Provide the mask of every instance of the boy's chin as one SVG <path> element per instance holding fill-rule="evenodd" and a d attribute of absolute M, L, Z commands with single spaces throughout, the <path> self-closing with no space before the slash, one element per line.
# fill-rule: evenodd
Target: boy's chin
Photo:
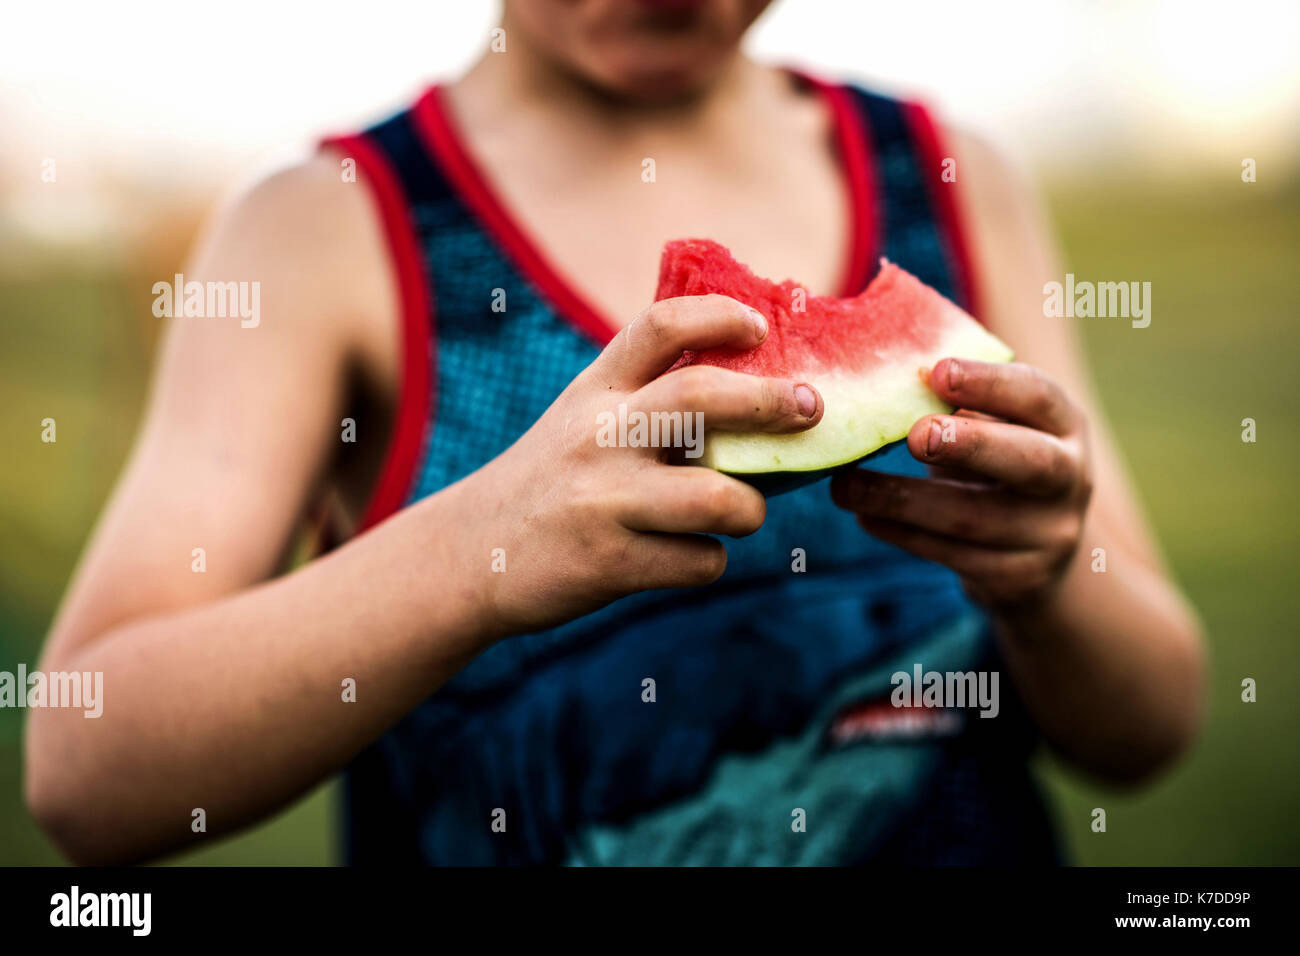
<path fill-rule="evenodd" d="M 633 103 L 648 105 L 665 104 L 688 100 L 706 91 L 717 78 L 720 71 L 715 68 L 702 69 L 694 65 L 690 67 L 604 70 L 596 75 L 588 75 L 587 80 L 609 97 Z"/>

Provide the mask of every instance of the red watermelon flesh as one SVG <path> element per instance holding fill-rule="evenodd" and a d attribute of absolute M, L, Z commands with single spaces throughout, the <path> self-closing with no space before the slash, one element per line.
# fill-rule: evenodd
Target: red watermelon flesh
<path fill-rule="evenodd" d="M 920 379 L 919 370 L 945 357 L 1007 362 L 1012 351 L 965 312 L 906 271 L 883 259 L 878 275 L 860 295 L 843 299 L 811 295 L 791 279 L 778 283 L 756 276 L 717 242 L 694 239 L 669 242 L 663 251 L 656 299 L 709 294 L 726 294 L 761 311 L 769 321 L 769 333 L 763 344 L 752 350 L 721 348 L 685 353 L 675 367 L 705 363 L 755 375 L 789 378 L 811 384 L 823 394 L 825 410 L 821 423 L 805 432 L 792 435 L 714 432 L 707 437 L 702 463 L 730 473 L 814 472 L 855 461 L 905 436 L 914 422 L 927 413 L 951 411 Z"/>

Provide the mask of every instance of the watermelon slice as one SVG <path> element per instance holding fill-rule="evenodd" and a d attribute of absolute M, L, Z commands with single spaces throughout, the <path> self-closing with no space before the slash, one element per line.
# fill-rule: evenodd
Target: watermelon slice
<path fill-rule="evenodd" d="M 993 362 L 1011 360 L 1012 351 L 965 312 L 906 271 L 882 259 L 880 273 L 860 295 L 843 299 L 810 295 L 790 279 L 777 283 L 756 276 L 718 243 L 707 240 L 677 240 L 664 246 L 656 299 L 716 293 L 728 295 L 759 310 L 769 321 L 769 335 L 753 350 L 718 348 L 685 353 L 674 368 L 703 363 L 757 375 L 791 378 L 813 385 L 824 396 L 824 417 L 814 428 L 795 434 L 709 432 L 700 463 L 740 477 L 795 473 L 791 478 L 756 482 L 766 489 L 784 490 L 814 480 L 830 469 L 859 460 L 904 437 L 919 417 L 952 410 L 923 383 L 918 372 L 946 356 Z"/>

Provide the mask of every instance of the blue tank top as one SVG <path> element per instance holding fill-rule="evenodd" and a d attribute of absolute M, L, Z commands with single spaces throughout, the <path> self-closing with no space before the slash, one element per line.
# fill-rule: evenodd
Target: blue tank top
<path fill-rule="evenodd" d="M 730 560 L 725 575 L 709 588 L 637 594 L 552 630 L 510 638 L 491 647 L 358 757 L 347 771 L 345 845 L 351 863 L 506 864 L 997 864 L 1056 861 L 1051 828 L 1025 762 L 1036 737 L 1003 672 L 999 717 L 983 720 L 972 710 L 921 714 L 887 706 L 894 672 L 1002 670 L 988 622 L 948 570 L 875 540 L 830 501 L 826 481 L 769 500 L 765 526 L 749 538 L 726 541 Z M 612 335 L 611 326 L 562 279 L 504 209 L 478 169 L 434 87 L 410 108 L 360 134 L 327 141 L 356 164 L 379 204 L 401 293 L 404 330 L 403 383 L 396 432 L 365 526 L 460 479 L 501 453 L 535 421 Z M 865 91 L 799 77 L 823 97 L 835 120 L 836 140 L 854 210 L 842 295 L 860 292 L 883 255 L 973 311 L 974 288 L 950 194 L 940 182 L 941 151 L 923 108 Z M 925 470 L 900 446 L 872 460 L 877 469 L 919 476 Z"/>

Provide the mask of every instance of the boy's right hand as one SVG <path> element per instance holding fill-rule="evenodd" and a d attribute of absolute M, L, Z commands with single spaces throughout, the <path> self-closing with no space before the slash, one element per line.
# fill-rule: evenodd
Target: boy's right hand
<path fill-rule="evenodd" d="M 800 382 L 747 375 L 709 366 L 692 366 L 665 373 L 685 350 L 725 346 L 746 349 L 760 344 L 768 330 L 762 315 L 728 296 L 709 295 L 660 300 L 627 325 L 514 445 L 460 485 L 456 493 L 470 497 L 463 506 L 485 519 L 471 547 L 483 549 L 472 559 L 483 567 L 485 626 L 491 639 L 543 629 L 586 614 L 620 597 L 647 589 L 707 585 L 724 572 L 727 556 L 723 543 L 704 534 L 749 535 L 760 527 L 766 514 L 763 495 L 745 482 L 710 469 L 669 464 L 664 448 L 604 447 L 597 440 L 599 416 L 626 402 L 628 413 L 702 412 L 706 429 L 794 432 L 813 426 L 823 414 L 822 400 L 813 388 L 795 395 Z M 499 547 L 505 571 L 492 572 L 493 554 Z"/>

